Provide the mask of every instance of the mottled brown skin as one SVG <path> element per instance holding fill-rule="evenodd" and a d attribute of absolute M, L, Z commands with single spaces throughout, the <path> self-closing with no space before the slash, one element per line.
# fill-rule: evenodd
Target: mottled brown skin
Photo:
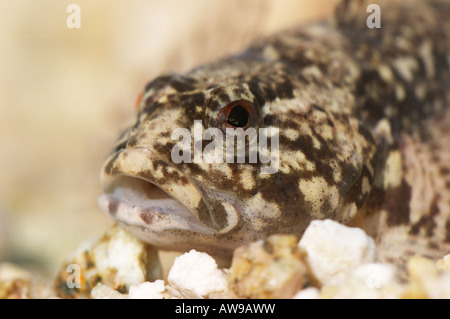
<path fill-rule="evenodd" d="M 450 137 L 449 85 L 450 1 L 431 1 L 343 1 L 338 5 L 334 19 L 293 29 L 258 41 L 242 54 L 199 67 L 184 75 L 166 74 L 154 79 L 145 87 L 136 124 L 124 133 L 104 165 L 102 179 L 105 194 L 100 201 L 101 208 L 141 238 L 164 249 L 177 250 L 196 249 L 229 256 L 238 245 L 276 233 L 292 233 L 300 236 L 311 220 L 327 218 L 362 227 L 378 239 L 381 259 L 392 261 L 416 252 L 434 257 L 450 252 Z M 220 109 L 237 100 L 250 101 L 256 108 L 253 128 L 279 128 L 280 166 L 275 174 L 261 174 L 261 163 L 173 163 L 170 151 L 178 141 L 170 138 L 174 128 L 187 128 L 193 133 L 194 120 L 202 120 L 204 129 L 219 126 L 217 120 Z M 116 191 L 121 187 L 131 194 L 155 194 L 156 185 L 178 201 L 178 206 L 144 205 L 142 200 Z M 381 29 L 368 29 L 366 7 L 371 2 L 381 6 Z"/>

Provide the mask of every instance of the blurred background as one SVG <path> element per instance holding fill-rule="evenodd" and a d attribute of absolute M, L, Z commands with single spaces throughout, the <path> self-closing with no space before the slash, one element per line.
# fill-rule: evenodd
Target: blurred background
<path fill-rule="evenodd" d="M 99 174 L 102 163 L 120 132 L 135 120 L 134 106 L 137 95 L 148 81 L 162 72 L 169 70 L 182 73 L 198 65 L 244 49 L 256 38 L 297 25 L 331 16 L 335 4 L 334 0 L 132 0 L 128 1 L 116 0 L 0 0 L 0 261 L 10 261 L 39 272 L 51 278 L 63 261 L 81 242 L 100 235 L 113 223 L 97 206 L 97 198 L 100 193 Z M 65 11 L 72 2 L 80 7 L 81 28 L 69 29 L 65 23 L 70 14 Z"/>

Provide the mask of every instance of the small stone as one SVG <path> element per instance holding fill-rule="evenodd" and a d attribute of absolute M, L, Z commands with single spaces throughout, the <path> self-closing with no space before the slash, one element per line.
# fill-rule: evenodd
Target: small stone
<path fill-rule="evenodd" d="M 361 229 L 348 227 L 331 220 L 315 220 L 310 223 L 299 243 L 300 249 L 306 253 L 306 260 L 315 279 L 322 285 L 337 285 L 345 280 L 350 272 L 362 264 L 375 262 L 376 256 L 376 250 L 374 240 L 368 236 Z"/>
<path fill-rule="evenodd" d="M 231 266 L 227 278 L 230 287 L 234 292 L 238 298 L 290 298 L 302 288 L 309 284 L 309 277 L 308 270 L 303 260 L 303 256 L 297 245 L 298 241 L 297 237 L 290 235 L 274 235 L 262 240 L 241 247 L 235 250 Z"/>
<path fill-rule="evenodd" d="M 439 270 L 448 272 L 450 275 L 450 254 L 447 255 L 442 258 L 443 259 L 438 260 L 436 265 Z"/>
<path fill-rule="evenodd" d="M 50 285 L 46 284 L 44 279 L 32 274 L 26 270 L 10 263 L 0 263 L 0 299 L 36 299 L 50 298 L 55 296 L 55 293 Z"/>
<path fill-rule="evenodd" d="M 322 298 L 349 299 L 386 299 L 399 298 L 405 290 L 398 281 L 395 266 L 388 264 L 372 263 L 374 264 L 364 264 L 359 266 L 348 275 L 346 280 L 333 287 L 324 285 L 321 296 Z"/>
<path fill-rule="evenodd" d="M 94 299 L 126 299 L 127 295 L 126 294 L 122 294 L 106 285 L 99 283 L 91 290 L 91 297 Z"/>
<path fill-rule="evenodd" d="M 357 267 L 352 273 L 352 277 L 357 279 L 362 282 L 364 282 L 366 287 L 370 289 L 381 289 L 393 283 L 397 282 L 396 270 L 394 266 L 389 264 L 374 263 L 370 264 L 364 264 Z"/>
<path fill-rule="evenodd" d="M 223 271 L 219 269 L 214 259 L 208 254 L 193 250 L 176 258 L 174 263 L 169 272 L 168 277 L 169 288 L 171 293 L 176 297 L 193 299 L 204 298 L 223 298 L 227 296 L 228 290 L 226 277 Z"/>
<path fill-rule="evenodd" d="M 59 296 L 65 298 L 90 298 L 91 288 L 101 283 L 121 293 L 127 293 L 130 286 L 139 284 L 146 281 L 152 281 L 162 277 L 162 268 L 160 264 L 158 254 L 156 249 L 140 240 L 118 225 L 114 225 L 98 240 L 81 245 L 77 251 L 64 265 L 61 269 L 55 283 Z"/>
<path fill-rule="evenodd" d="M 154 282 L 146 282 L 136 285 L 130 287 L 129 292 L 129 299 L 165 299 L 170 298 L 166 290 L 165 284 L 163 280 L 157 280 Z"/>
<path fill-rule="evenodd" d="M 292 298 L 293 299 L 319 299 L 320 297 L 320 292 L 318 288 L 314 287 L 308 287 L 296 293 Z"/>
<path fill-rule="evenodd" d="M 407 261 L 407 268 L 410 279 L 408 287 L 403 297 L 404 298 L 412 298 L 416 299 L 419 298 L 442 299 L 450 299 L 450 274 L 444 271 L 440 271 L 436 263 L 429 259 L 419 256 L 414 256 Z"/>

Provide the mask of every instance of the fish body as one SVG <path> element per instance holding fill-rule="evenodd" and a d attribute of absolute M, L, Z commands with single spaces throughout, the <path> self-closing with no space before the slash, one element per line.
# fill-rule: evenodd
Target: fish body
<path fill-rule="evenodd" d="M 341 1 L 332 19 L 295 28 L 257 41 L 241 54 L 198 67 L 183 75 L 172 73 L 163 74 L 150 82 L 143 91 L 136 123 L 122 134 L 102 167 L 101 178 L 104 193 L 99 199 L 100 208 L 143 240 L 163 249 L 182 251 L 194 248 L 217 255 L 231 255 L 237 246 L 274 234 L 302 234 L 312 219 L 329 219 L 361 227 L 378 240 L 382 259 L 390 260 L 416 252 L 432 256 L 450 252 L 450 54 L 450 1 L 412 1 L 375 1 L 381 9 L 381 28 L 368 28 L 367 2 L 361 1 Z M 207 146 L 213 139 L 200 133 L 212 129 L 225 135 L 228 128 L 267 130 L 271 146 L 277 141 L 277 152 L 270 151 L 269 157 L 277 153 L 275 171 L 263 173 L 270 163 L 250 160 L 249 150 L 240 163 L 236 158 L 214 162 L 208 161 L 217 149 L 225 147 L 226 143 L 215 144 L 215 149 Z M 203 155 L 190 161 L 174 160 L 174 155 Z M 175 132 L 189 133 L 192 139 L 182 140 Z M 250 137 L 246 137 L 244 145 L 250 144 Z M 258 135 L 257 142 L 264 140 Z"/>

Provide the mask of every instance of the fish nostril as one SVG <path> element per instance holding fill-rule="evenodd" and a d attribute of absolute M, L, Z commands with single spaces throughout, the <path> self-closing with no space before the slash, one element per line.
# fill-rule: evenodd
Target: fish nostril
<path fill-rule="evenodd" d="M 127 140 L 124 141 L 120 143 L 115 146 L 112 152 L 116 152 L 126 148 L 127 142 Z"/>

